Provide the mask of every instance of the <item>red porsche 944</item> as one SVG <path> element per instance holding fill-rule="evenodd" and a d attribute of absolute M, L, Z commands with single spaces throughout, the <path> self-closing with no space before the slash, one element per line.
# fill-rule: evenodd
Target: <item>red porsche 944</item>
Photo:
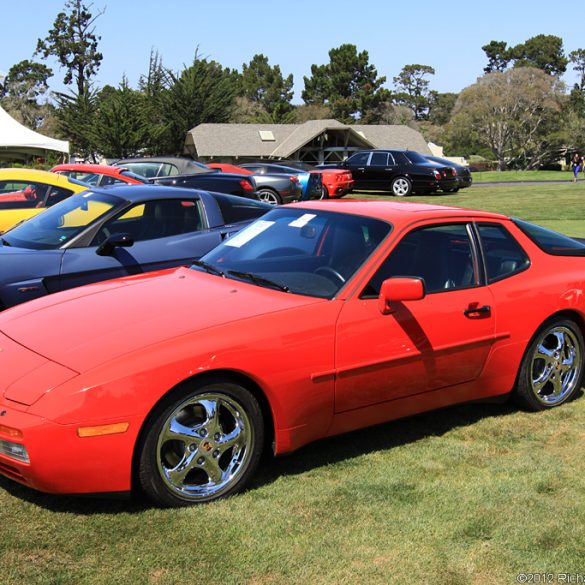
<path fill-rule="evenodd" d="M 254 474 L 263 449 L 282 455 L 320 438 L 457 403 L 512 394 L 525 409 L 542 410 L 561 405 L 578 394 L 583 373 L 585 316 L 585 245 L 577 240 L 498 214 L 439 206 L 397 202 L 317 201 L 276 208 L 225 241 L 191 266 L 94 284 L 26 303 L 0 314 L 0 473 L 35 489 L 59 494 L 141 491 L 160 506 L 176 506 L 209 501 L 241 490 Z"/>

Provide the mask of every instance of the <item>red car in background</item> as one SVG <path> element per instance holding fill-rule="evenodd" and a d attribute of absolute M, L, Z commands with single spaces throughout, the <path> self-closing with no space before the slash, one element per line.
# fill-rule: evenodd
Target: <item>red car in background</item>
<path fill-rule="evenodd" d="M 142 184 L 146 182 L 144 178 L 129 171 L 123 167 L 96 164 L 74 163 L 69 164 L 59 164 L 52 168 L 51 172 L 68 176 L 72 178 L 92 186 L 97 186 L 101 187 L 116 184 Z"/>

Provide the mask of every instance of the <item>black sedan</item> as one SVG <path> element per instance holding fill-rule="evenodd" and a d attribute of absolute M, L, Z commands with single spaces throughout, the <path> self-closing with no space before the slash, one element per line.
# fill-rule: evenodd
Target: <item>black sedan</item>
<path fill-rule="evenodd" d="M 390 191 L 394 196 L 407 196 L 413 193 L 424 194 L 430 194 L 439 190 L 448 191 L 457 187 L 457 180 L 454 170 L 451 166 L 441 166 L 428 160 L 421 154 L 415 151 L 401 150 L 372 149 L 357 152 L 338 165 L 332 165 L 333 167 L 349 169 L 355 182 L 354 190 Z M 316 168 L 327 168 L 323 166 Z"/>
<path fill-rule="evenodd" d="M 456 192 L 460 189 L 470 187 L 472 184 L 472 176 L 469 167 L 457 164 L 444 158 L 432 156 L 425 156 L 426 159 L 440 166 L 450 166 L 455 170 L 457 179 L 457 186 L 453 188 L 448 189 L 449 192 Z"/>
<path fill-rule="evenodd" d="M 206 253 L 225 239 L 272 208 L 269 204 L 230 195 L 152 185 L 126 185 L 92 189 L 72 196 L 0 236 L 0 310 L 51 293 L 90 283 L 188 264 Z"/>

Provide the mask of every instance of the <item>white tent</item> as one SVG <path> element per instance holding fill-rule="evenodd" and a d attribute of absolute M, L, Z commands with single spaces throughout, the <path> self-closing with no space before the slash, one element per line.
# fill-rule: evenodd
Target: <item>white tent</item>
<path fill-rule="evenodd" d="M 49 150 L 69 154 L 69 145 L 68 141 L 57 140 L 38 133 L 22 125 L 9 115 L 5 110 L 0 107 L 0 158 L 24 159 L 30 156 L 45 156 Z"/>

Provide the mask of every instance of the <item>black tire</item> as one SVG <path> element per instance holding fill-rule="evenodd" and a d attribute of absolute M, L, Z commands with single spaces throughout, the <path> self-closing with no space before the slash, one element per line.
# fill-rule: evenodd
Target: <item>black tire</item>
<path fill-rule="evenodd" d="M 244 488 L 256 469 L 262 453 L 264 442 L 264 424 L 262 414 L 256 398 L 243 386 L 223 378 L 209 378 L 201 382 L 178 388 L 159 404 L 148 419 L 142 432 L 137 455 L 137 478 L 139 486 L 147 497 L 155 504 L 162 507 L 177 507 L 206 502 L 231 495 Z"/>
<path fill-rule="evenodd" d="M 584 345 L 583 336 L 579 327 L 574 321 L 560 317 L 553 317 L 545 322 L 537 331 L 527 348 L 521 364 L 513 395 L 517 403 L 526 410 L 537 411 L 549 409 L 560 405 L 574 397 L 581 387 L 584 367 Z"/>
<path fill-rule="evenodd" d="M 278 205 L 282 204 L 282 199 L 280 195 L 275 191 L 271 189 L 266 188 L 262 188 L 257 191 L 258 199 L 261 201 L 268 203 L 272 205 Z"/>
<path fill-rule="evenodd" d="M 326 186 L 324 185 L 322 185 L 321 189 L 321 193 L 319 197 L 320 200 L 329 199 L 329 194 Z"/>
<path fill-rule="evenodd" d="M 404 177 L 396 177 L 391 184 L 391 191 L 394 196 L 401 197 L 409 196 L 412 191 L 412 183 L 408 178 Z"/>

